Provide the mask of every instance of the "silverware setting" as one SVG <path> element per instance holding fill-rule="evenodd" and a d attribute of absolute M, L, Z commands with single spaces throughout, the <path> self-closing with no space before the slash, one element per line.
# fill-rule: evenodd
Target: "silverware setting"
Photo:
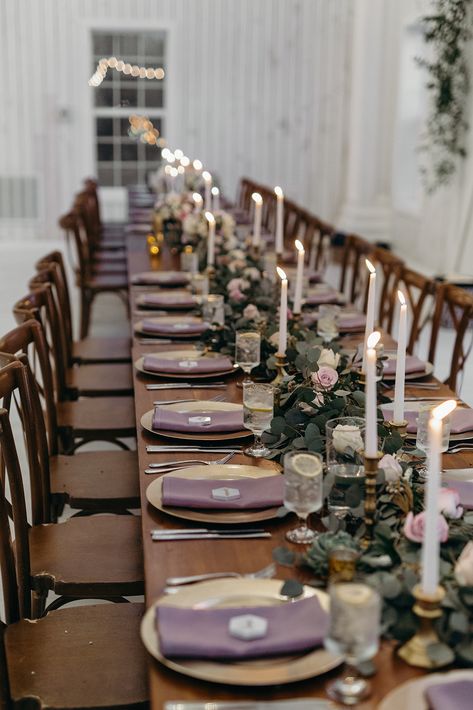
<path fill-rule="evenodd" d="M 206 384 L 194 384 L 183 382 L 170 382 L 172 383 L 148 384 L 146 385 L 146 389 L 151 391 L 155 391 L 171 389 L 217 389 L 226 388 L 226 384 L 222 382 L 214 382 Z"/>
<path fill-rule="evenodd" d="M 232 577 L 233 578 L 240 578 L 255 579 L 270 578 L 276 573 L 276 565 L 272 563 L 263 568 L 251 573 L 244 574 L 235 572 L 223 572 L 207 573 L 187 576 L 173 577 L 166 578 L 165 584 L 168 586 L 181 586 L 207 580 Z"/>
<path fill-rule="evenodd" d="M 181 461 L 158 463 L 151 463 L 147 469 L 145 469 L 145 474 L 169 473 L 173 471 L 186 469 L 198 464 L 206 465 L 225 464 L 233 457 L 234 453 L 233 452 L 220 459 L 213 460 L 191 459 Z"/>
<path fill-rule="evenodd" d="M 233 454 L 240 453 L 244 450 L 240 447 L 234 447 L 230 448 L 228 447 L 202 446 L 204 447 L 196 446 L 169 446 L 147 445 L 146 448 L 147 453 L 176 453 L 180 452 L 187 453 L 235 453 Z"/>
<path fill-rule="evenodd" d="M 240 701 L 230 702 L 208 701 L 201 702 L 185 701 L 172 701 L 164 703 L 164 710 L 209 710 L 210 707 L 213 710 L 330 710 L 333 706 L 333 704 L 322 699 L 314 698 L 293 698 L 293 699 L 270 701 Z"/>
<path fill-rule="evenodd" d="M 417 396 L 409 396 L 404 398 L 404 402 L 427 402 L 425 403 L 431 402 L 444 401 L 448 398 L 449 399 L 453 399 L 458 402 L 462 402 L 461 398 L 456 397 L 438 396 L 427 397 Z"/>
<path fill-rule="evenodd" d="M 452 454 L 458 453 L 462 451 L 473 451 L 473 442 L 469 444 L 468 443 L 462 444 L 460 443 L 452 445 L 445 453 Z"/>
<path fill-rule="evenodd" d="M 271 532 L 255 532 L 255 533 L 244 531 L 231 532 L 225 531 L 217 531 L 202 533 L 195 533 L 187 530 L 185 534 L 162 534 L 155 530 L 151 535 L 153 541 L 177 541 L 200 540 L 210 539 L 214 540 L 237 539 L 263 539 L 271 538 Z"/>
<path fill-rule="evenodd" d="M 190 402 L 199 401 L 192 398 L 188 399 L 184 399 L 164 400 L 160 401 L 158 400 L 153 402 L 154 406 L 166 405 L 180 403 L 186 403 Z M 226 397 L 222 394 L 211 398 L 206 401 L 222 402 L 226 401 Z"/>

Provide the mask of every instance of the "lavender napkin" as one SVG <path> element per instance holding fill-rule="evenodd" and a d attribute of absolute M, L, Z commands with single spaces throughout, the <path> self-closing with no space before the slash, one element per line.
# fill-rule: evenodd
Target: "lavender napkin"
<path fill-rule="evenodd" d="M 321 283 L 323 279 L 323 272 L 319 271 L 315 271 L 310 273 L 309 272 L 308 280 L 309 278 L 309 283 L 315 284 L 316 283 Z"/>
<path fill-rule="evenodd" d="M 243 409 L 231 411 L 215 411 L 206 413 L 198 412 L 189 412 L 183 413 L 170 410 L 169 408 L 156 406 L 152 422 L 152 428 L 155 430 L 168 430 L 186 433 L 197 433 L 234 432 L 243 430 Z"/>
<path fill-rule="evenodd" d="M 460 680 L 456 681 L 436 684 L 428 687 L 425 692 L 425 697 L 428 703 L 429 710 L 470 710 L 473 706 L 473 680 Z"/>
<path fill-rule="evenodd" d="M 198 321 L 194 322 L 179 321 L 177 322 L 159 322 L 149 319 L 143 319 L 142 324 L 142 331 L 150 333 L 167 334 L 199 335 L 206 331 L 209 327 L 207 323 Z"/>
<path fill-rule="evenodd" d="M 446 474 L 447 475 L 443 475 L 442 480 L 449 488 L 452 488 L 458 491 L 460 498 L 460 503 L 463 508 L 468 509 L 473 509 L 473 481 L 468 481 L 448 480 L 448 470 Z"/>
<path fill-rule="evenodd" d="M 242 659 L 304 652 L 321 645 L 329 627 L 329 616 L 321 607 L 316 596 L 307 599 L 275 606 L 211 609 L 189 609 L 166 606 L 161 606 L 156 609 L 156 618 L 161 650 L 165 657 L 178 657 L 220 659 Z M 253 614 L 267 620 L 268 624 L 266 635 L 262 638 L 251 640 L 243 640 L 230 635 L 228 628 L 230 619 L 234 616 Z"/>
<path fill-rule="evenodd" d="M 340 296 L 338 292 L 332 289 L 328 289 L 311 294 L 309 294 L 305 300 L 305 305 L 309 306 L 323 304 L 338 304 L 340 301 Z"/>
<path fill-rule="evenodd" d="M 284 475 L 274 475 L 258 479 L 246 478 L 235 480 L 222 479 L 202 480 L 193 480 L 170 476 L 165 476 L 162 480 L 162 499 L 164 505 L 200 509 L 259 509 L 282 506 L 284 493 Z M 228 497 L 224 499 L 214 495 L 212 492 L 219 489 L 224 489 Z M 238 490 L 238 496 L 234 491 Z"/>
<path fill-rule="evenodd" d="M 180 286 L 188 284 L 189 280 L 188 274 L 184 272 L 146 272 L 137 274 L 132 279 L 133 283 L 169 286 Z"/>
<path fill-rule="evenodd" d="M 458 434 L 473 431 L 473 409 L 463 408 L 457 408 L 451 415 L 451 434 Z M 407 430 L 408 433 L 417 433 L 417 427 L 418 411 L 404 411 L 404 417 L 408 423 Z M 385 419 L 389 421 L 392 417 L 392 409 L 383 409 L 383 414 Z"/>
<path fill-rule="evenodd" d="M 195 307 L 195 301 L 191 295 L 183 294 L 179 295 L 170 293 L 162 294 L 145 294 L 138 305 L 152 306 L 162 308 L 172 307 L 191 308 Z"/>
<path fill-rule="evenodd" d="M 406 355 L 406 361 L 405 370 L 406 374 L 424 373 L 426 368 L 426 363 L 417 357 L 418 356 Z M 390 358 L 384 362 L 384 375 L 395 375 L 396 371 L 396 358 Z"/>
<path fill-rule="evenodd" d="M 231 370 L 233 366 L 232 361 L 227 357 L 218 357 L 212 358 L 208 357 L 204 357 L 196 359 L 167 359 L 154 356 L 145 356 L 143 362 L 143 368 L 147 371 L 161 373 L 178 373 L 183 372 L 191 374 L 200 374 L 220 372 Z"/>
<path fill-rule="evenodd" d="M 359 314 L 353 314 L 341 315 L 339 319 L 339 328 L 342 330 L 355 330 L 364 329 L 366 322 L 366 316 L 361 313 Z"/>

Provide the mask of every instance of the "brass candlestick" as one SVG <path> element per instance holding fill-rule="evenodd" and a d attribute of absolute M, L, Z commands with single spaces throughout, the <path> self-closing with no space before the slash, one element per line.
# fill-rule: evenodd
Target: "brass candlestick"
<path fill-rule="evenodd" d="M 388 421 L 388 425 L 394 433 L 398 433 L 401 438 L 405 439 L 407 434 L 407 427 L 408 423 L 406 419 L 401 422 Z"/>
<path fill-rule="evenodd" d="M 424 592 L 419 584 L 413 588 L 413 594 L 416 600 L 413 610 L 420 620 L 420 625 L 416 634 L 398 650 L 398 655 L 408 664 L 419 668 L 432 669 L 442 667 L 451 663 L 454 659 L 453 651 L 450 659 L 446 656 L 440 660 L 435 660 L 428 655 L 428 647 L 433 644 L 439 643 L 439 637 L 432 623 L 434 619 L 439 618 L 442 614 L 441 604 L 445 596 L 445 589 L 439 585 L 434 595 L 429 595 Z"/>
<path fill-rule="evenodd" d="M 208 276 L 209 280 L 215 277 L 216 271 L 214 265 L 208 265 L 206 269 L 206 275 Z"/>
<path fill-rule="evenodd" d="M 250 253 L 252 257 L 255 261 L 259 259 L 260 255 L 260 249 L 259 245 L 254 245 L 252 244 L 250 248 Z"/>
<path fill-rule="evenodd" d="M 301 313 L 293 313 L 292 316 L 292 320 L 297 324 L 299 324 L 301 320 Z"/>
<path fill-rule="evenodd" d="M 367 549 L 370 545 L 373 538 L 373 533 L 375 520 L 376 506 L 376 485 L 379 462 L 383 455 L 379 453 L 374 457 L 364 456 L 365 487 L 364 520 L 366 528 L 365 533 L 360 542 L 363 549 Z"/>
<path fill-rule="evenodd" d="M 274 386 L 278 386 L 282 381 L 285 376 L 287 376 L 287 373 L 285 369 L 288 363 L 285 354 L 276 353 L 275 357 L 276 361 L 276 365 L 277 373 L 275 377 L 271 382 Z"/>

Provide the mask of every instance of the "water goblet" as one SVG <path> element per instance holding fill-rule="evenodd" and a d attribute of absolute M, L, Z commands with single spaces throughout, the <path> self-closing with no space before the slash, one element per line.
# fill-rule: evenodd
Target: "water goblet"
<path fill-rule="evenodd" d="M 203 321 L 212 325 L 219 327 L 224 325 L 224 296 L 217 294 L 211 294 L 207 295 L 203 295 L 201 301 L 202 315 Z"/>
<path fill-rule="evenodd" d="M 329 698 L 346 705 L 354 705 L 370 694 L 370 684 L 358 674 L 357 665 L 372 658 L 377 653 L 379 645 L 381 601 L 378 592 L 370 586 L 357 581 L 339 582 L 330 585 L 330 629 L 324 643 L 327 650 L 338 655 L 343 655 L 346 663 L 343 675 L 327 685 L 326 690 Z"/>
<path fill-rule="evenodd" d="M 322 456 L 318 453 L 291 451 L 284 456 L 284 473 L 285 481 L 284 504 L 285 508 L 296 513 L 300 521 L 300 525 L 286 533 L 286 538 L 291 542 L 298 544 L 307 544 L 312 542 L 316 536 L 316 532 L 308 527 L 307 519 L 309 514 L 321 509 L 323 497 L 323 463 Z"/>
<path fill-rule="evenodd" d="M 250 376 L 250 371 L 260 363 L 260 354 L 261 338 L 260 333 L 253 331 L 240 331 L 236 333 L 235 352 L 235 363 L 241 367 L 245 374 L 243 384 L 252 382 Z"/>
<path fill-rule="evenodd" d="M 263 457 L 268 455 L 272 452 L 265 445 L 262 440 L 262 435 L 265 430 L 269 428 L 273 416 L 274 398 L 274 387 L 270 384 L 265 384 L 255 383 L 251 382 L 243 382 L 243 395 L 244 427 L 254 433 L 254 442 L 250 447 L 246 449 L 245 453 L 254 457 Z"/>
<path fill-rule="evenodd" d="M 190 281 L 191 291 L 194 295 L 200 296 L 204 296 L 208 295 L 209 287 L 209 280 L 207 275 L 199 273 L 193 273 Z"/>
<path fill-rule="evenodd" d="M 319 305 L 318 313 L 317 328 L 317 334 L 324 339 L 324 341 L 329 342 L 339 336 L 339 328 L 338 323 L 340 312 L 340 306 L 328 304 Z"/>

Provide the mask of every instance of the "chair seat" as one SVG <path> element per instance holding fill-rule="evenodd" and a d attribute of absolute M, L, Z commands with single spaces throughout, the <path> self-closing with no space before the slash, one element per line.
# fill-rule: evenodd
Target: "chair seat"
<path fill-rule="evenodd" d="M 87 337 L 80 341 L 74 342 L 73 347 L 73 357 L 74 361 L 85 363 L 118 362 L 131 362 L 131 342 L 129 337 L 111 337 L 107 338 L 97 337 Z"/>
<path fill-rule="evenodd" d="M 32 623 L 26 619 L 11 625 L 6 629 L 5 642 L 10 691 L 14 703 L 19 705 L 24 698 L 31 703 L 27 707 L 59 709 L 64 708 L 127 708 L 146 703 L 148 698 L 147 677 L 148 664 L 144 647 L 140 639 L 139 630 L 140 621 L 144 611 L 143 604 L 107 604 L 80 606 L 56 611 Z"/>
<path fill-rule="evenodd" d="M 125 278 L 127 277 L 126 263 L 114 262 L 101 261 L 92 263 L 92 268 L 94 276 L 104 276 L 108 277 L 110 275 L 115 276 L 119 276 Z"/>
<path fill-rule="evenodd" d="M 52 494 L 64 497 L 72 508 L 90 510 L 110 509 L 114 507 L 127 508 L 138 508 L 140 504 L 140 497 L 138 473 L 138 458 L 135 451 L 95 451 L 76 454 L 72 456 L 58 455 L 50 458 L 50 485 Z"/>
<path fill-rule="evenodd" d="M 67 372 L 67 384 L 68 388 L 78 391 L 79 395 L 87 396 L 120 395 L 131 395 L 133 391 L 132 371 L 129 364 L 90 364 L 72 368 Z"/>
<path fill-rule="evenodd" d="M 85 285 L 86 288 L 97 291 L 105 291 L 128 290 L 128 283 L 126 275 L 118 275 L 110 274 L 108 275 L 95 275 L 88 279 Z"/>
<path fill-rule="evenodd" d="M 29 531 L 30 565 L 33 586 L 37 591 L 52 590 L 58 595 L 82 598 L 103 596 L 134 595 L 143 593 L 143 575 L 141 518 L 133 515 L 98 515 L 90 517 L 72 518 L 63 523 L 33 526 Z"/>
<path fill-rule="evenodd" d="M 94 251 L 93 256 L 93 262 L 105 262 L 109 263 L 118 264 L 124 268 L 126 268 L 126 254 L 124 250 L 118 251 L 113 251 L 105 250 L 101 249 Z"/>
<path fill-rule="evenodd" d="M 86 437 L 92 433 L 99 434 L 121 436 L 132 436 L 136 434 L 134 402 L 132 397 L 101 397 L 92 399 L 80 399 L 76 401 L 59 403 L 57 408 L 59 428 L 69 428 L 74 430 L 76 436 L 82 436 Z"/>

